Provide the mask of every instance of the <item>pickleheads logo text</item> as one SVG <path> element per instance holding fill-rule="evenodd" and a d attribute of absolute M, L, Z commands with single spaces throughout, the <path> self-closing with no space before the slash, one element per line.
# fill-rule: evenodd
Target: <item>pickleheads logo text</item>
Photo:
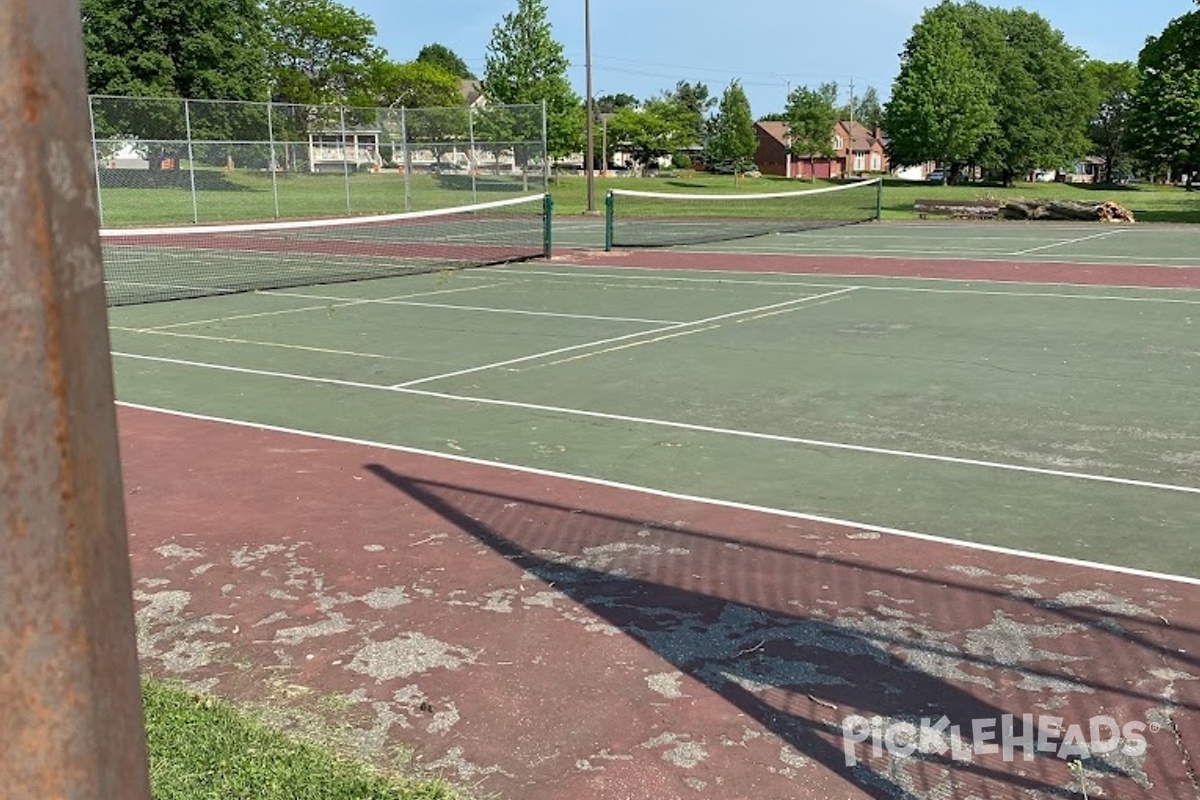
<path fill-rule="evenodd" d="M 1017 717 L 1007 713 L 998 719 L 974 719 L 966 727 L 954 724 L 945 716 L 936 720 L 924 718 L 917 722 L 888 720 L 881 717 L 849 716 L 842 721 L 843 747 L 847 767 L 854 767 L 867 752 L 878 758 L 885 754 L 904 757 L 916 754 L 946 756 L 957 762 L 970 762 L 980 755 L 999 755 L 1006 761 L 1032 761 L 1039 755 L 1066 760 L 1084 759 L 1118 752 L 1131 757 L 1143 756 L 1147 748 L 1146 733 L 1157 733 L 1159 724 L 1131 721 L 1121 725 L 1114 717 L 1094 716 L 1085 724 L 1064 725 L 1065 719 L 1058 717 L 1027 714 Z"/>

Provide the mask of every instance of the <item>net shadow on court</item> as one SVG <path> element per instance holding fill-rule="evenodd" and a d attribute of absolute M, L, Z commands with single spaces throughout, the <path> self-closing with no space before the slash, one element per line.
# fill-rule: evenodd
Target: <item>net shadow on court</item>
<path fill-rule="evenodd" d="M 699 253 L 709 265 L 692 271 L 650 251 L 595 260 L 575 258 L 249 293 L 111 309 L 114 357 L 122 400 L 184 412 L 472 461 L 472 474 L 438 480 L 375 460 L 367 470 L 398 497 L 396 511 L 418 505 L 520 571 L 520 586 L 498 583 L 534 607 L 546 597 L 523 594 L 526 580 L 580 605 L 592 621 L 642 649 L 746 717 L 781 746 L 816 763 L 830 785 L 873 797 L 920 797 L 969 786 L 996 797 L 1070 794 L 1072 774 L 1064 759 L 1037 756 L 1031 765 L 985 760 L 963 770 L 942 756 L 868 759 L 848 770 L 840 737 L 845 713 L 909 723 L 926 712 L 970 720 L 1036 711 L 1044 701 L 1081 720 L 1100 706 L 1147 721 L 1197 709 L 1193 692 L 1162 676 L 1195 670 L 1196 624 L 1188 615 L 1200 578 L 1200 555 L 1191 536 L 1200 524 L 1194 321 L 1200 298 L 1182 282 L 1153 287 L 1039 283 L 1035 264 L 1017 282 L 981 258 L 970 278 L 915 278 L 889 273 L 890 260 L 860 261 L 858 274 L 812 274 L 803 262 L 746 253 Z M 1176 789 L 1188 785 L 1170 744 L 1159 743 L 1141 763 L 1095 758 L 1084 765 L 1097 780 L 1136 794 L 1151 774 Z M 684 503 L 767 515 L 762 531 L 740 519 L 694 527 L 665 516 Z M 591 508 L 580 490 L 549 487 L 574 475 L 609 488 L 634 512 Z M 480 472 L 493 464 L 519 466 L 526 492 L 499 491 Z M 599 640 L 564 635 L 582 653 Z"/>

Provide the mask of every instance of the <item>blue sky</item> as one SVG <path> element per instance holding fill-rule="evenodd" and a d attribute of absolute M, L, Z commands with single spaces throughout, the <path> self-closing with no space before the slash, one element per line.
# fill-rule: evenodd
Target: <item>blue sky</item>
<path fill-rule="evenodd" d="M 936 0 L 641 0 L 590 0 L 593 89 L 595 96 L 625 92 L 643 99 L 673 88 L 678 81 L 702 82 L 718 97 L 731 80 L 740 80 L 756 116 L 781 110 L 788 87 L 835 81 L 843 88 L 843 101 L 853 78 L 857 97 L 868 84 L 885 98 L 898 69 L 898 55 L 923 10 Z M 494 27 L 518 6 L 516 0 L 445 0 L 410 2 L 403 0 L 339 0 L 375 20 L 378 30 L 377 42 L 396 61 L 412 60 L 423 46 L 435 42 L 451 48 L 480 76 L 484 70 L 484 57 Z M 1147 36 L 1159 34 L 1171 19 L 1198 9 L 1192 0 L 983 0 L 987 5 L 1025 8 L 1039 13 L 1065 34 L 1067 41 L 1101 61 L 1134 60 Z M 584 0 L 545 0 L 553 33 L 573 65 L 568 75 L 582 98 L 585 86 Z"/>

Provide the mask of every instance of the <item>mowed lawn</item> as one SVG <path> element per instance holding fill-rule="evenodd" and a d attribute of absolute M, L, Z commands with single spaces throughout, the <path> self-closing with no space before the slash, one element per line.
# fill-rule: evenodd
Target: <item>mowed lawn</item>
<path fill-rule="evenodd" d="M 278 175 L 233 171 L 201 182 L 194 202 L 186 183 L 156 188 L 105 186 L 101 193 L 104 227 L 187 224 L 197 217 L 200 222 L 226 222 L 362 215 L 452 207 L 539 192 L 541 175 L 513 176 L 414 174 L 407 179 L 395 172 L 342 175 Z M 917 218 L 912 206 L 917 199 L 1050 198 L 1084 201 L 1114 201 L 1132 210 L 1140 223 L 1200 223 L 1200 192 L 1187 192 L 1180 187 L 1143 184 L 1124 186 L 1094 186 L 1053 183 L 1019 183 L 1009 188 L 990 183 L 948 186 L 886 178 L 882 196 L 882 218 L 896 220 Z M 593 204 L 602 209 L 604 194 L 612 188 L 685 193 L 762 193 L 819 188 L 829 183 L 769 177 L 747 178 L 684 171 L 649 177 L 594 175 Z M 552 175 L 548 186 L 558 216 L 580 215 L 588 206 L 586 177 L 573 173 Z"/>

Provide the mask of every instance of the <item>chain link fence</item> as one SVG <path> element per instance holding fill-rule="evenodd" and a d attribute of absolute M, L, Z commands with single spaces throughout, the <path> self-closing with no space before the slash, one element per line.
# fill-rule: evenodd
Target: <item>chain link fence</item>
<path fill-rule="evenodd" d="M 453 207 L 546 191 L 548 182 L 545 112 L 542 105 L 433 108 L 365 108 L 159 98 L 91 96 L 90 107 L 95 169 L 102 227 L 204 223 L 351 216 Z"/>

